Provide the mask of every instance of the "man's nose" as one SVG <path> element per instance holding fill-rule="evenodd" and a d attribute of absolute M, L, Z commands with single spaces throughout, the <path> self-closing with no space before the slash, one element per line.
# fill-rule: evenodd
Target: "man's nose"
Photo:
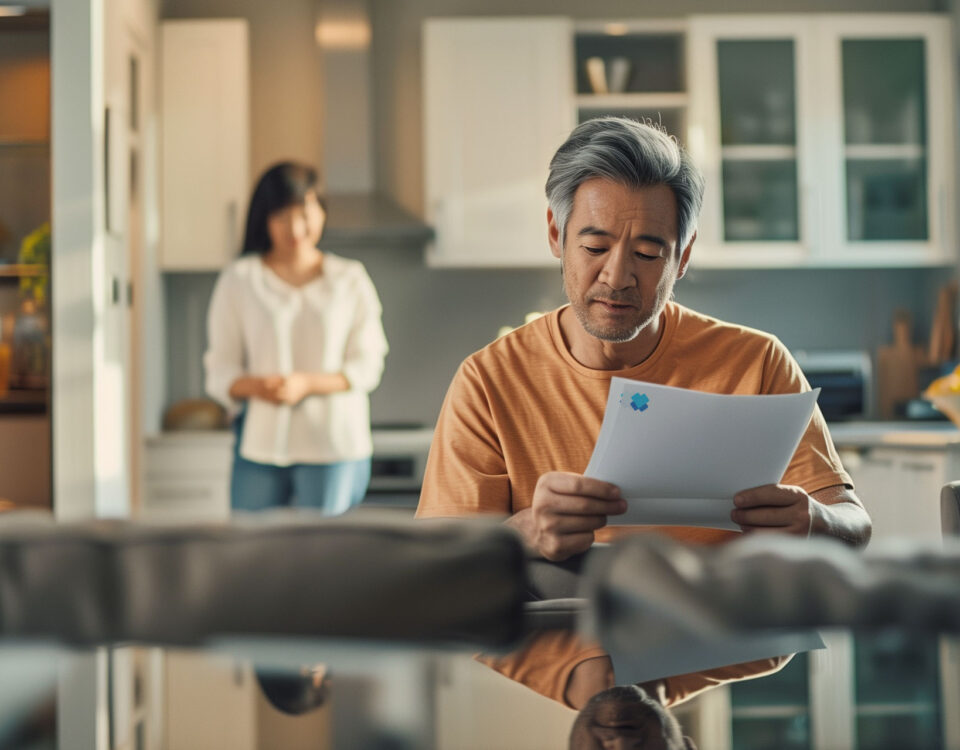
<path fill-rule="evenodd" d="M 612 289 L 616 290 L 630 288 L 637 285 L 632 263 L 632 253 L 620 247 L 614 247 L 607 253 L 599 280 Z"/>

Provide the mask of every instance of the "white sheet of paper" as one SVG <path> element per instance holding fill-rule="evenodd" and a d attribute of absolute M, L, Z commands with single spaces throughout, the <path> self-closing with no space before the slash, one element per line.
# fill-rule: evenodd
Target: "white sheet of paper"
<path fill-rule="evenodd" d="M 812 416 L 819 389 L 797 394 L 773 395 L 728 395 L 712 394 L 614 377 L 611 382 L 603 424 L 585 475 L 617 484 L 628 502 L 627 513 L 607 519 L 609 524 L 701 526 L 740 530 L 730 519 L 733 495 L 742 490 L 780 481 Z"/>
<path fill-rule="evenodd" d="M 824 648 L 825 644 L 817 631 L 809 630 L 789 632 L 759 632 L 743 636 L 720 637 L 709 639 L 674 633 L 666 640 L 654 643 L 647 639 L 637 639 L 634 648 L 623 651 L 601 639 L 610 656 L 618 684 L 636 683 L 785 655 L 805 652 Z"/>

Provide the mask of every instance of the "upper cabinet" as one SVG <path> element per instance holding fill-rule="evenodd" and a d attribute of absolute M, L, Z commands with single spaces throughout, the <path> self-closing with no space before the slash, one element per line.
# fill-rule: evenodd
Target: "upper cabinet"
<path fill-rule="evenodd" d="M 548 245 L 544 187 L 550 159 L 574 125 L 571 22 L 560 18 L 430 19 L 424 25 L 423 56 L 425 185 L 427 221 L 435 227 L 436 237 L 426 256 L 432 266 L 538 266 L 555 262 Z"/>
<path fill-rule="evenodd" d="M 239 254 L 244 210 L 249 181 L 248 31 L 245 19 L 163 21 L 162 27 L 162 208 L 161 269 L 169 271 L 220 270 Z"/>
<path fill-rule="evenodd" d="M 949 20 L 931 15 L 699 16 L 689 21 L 689 78 L 688 143 L 692 156 L 705 172 L 707 187 L 694 259 L 700 266 L 914 266 L 952 263 L 955 253 L 952 208 L 954 197 L 953 89 Z"/>
<path fill-rule="evenodd" d="M 693 262 L 700 267 L 833 267 L 946 265 L 954 262 L 954 85 L 949 18 L 932 14 L 773 14 L 758 16 L 731 14 L 686 19 L 576 23 L 558 18 L 432 19 L 424 27 L 425 180 L 428 221 L 436 227 L 437 239 L 427 259 L 434 266 L 523 266 L 555 263 L 547 248 L 544 188 L 550 157 L 576 122 L 611 114 L 654 120 L 685 145 L 706 176 L 707 186 Z"/>

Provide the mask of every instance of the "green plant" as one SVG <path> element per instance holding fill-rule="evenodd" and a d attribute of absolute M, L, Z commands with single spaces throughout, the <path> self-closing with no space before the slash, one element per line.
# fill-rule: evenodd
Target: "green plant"
<path fill-rule="evenodd" d="M 34 275 L 23 275 L 20 279 L 20 290 L 22 295 L 33 299 L 39 307 L 45 306 L 49 282 L 49 269 L 51 246 L 51 229 L 48 221 L 28 235 L 22 241 L 18 257 L 18 263 L 22 264 L 40 266 L 40 272 Z"/>

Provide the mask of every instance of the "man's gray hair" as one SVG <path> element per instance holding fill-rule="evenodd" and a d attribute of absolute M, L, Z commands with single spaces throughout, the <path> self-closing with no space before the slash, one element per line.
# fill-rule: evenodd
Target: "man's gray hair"
<path fill-rule="evenodd" d="M 593 178 L 605 178 L 634 189 L 663 184 L 672 190 L 676 198 L 679 250 L 683 250 L 693 237 L 702 203 L 704 184 L 703 176 L 677 141 L 657 126 L 622 117 L 605 117 L 586 121 L 574 129 L 552 158 L 546 186 L 546 195 L 558 229 L 561 249 L 564 245 L 567 226 L 573 207 L 574 196 L 581 183 Z"/>

